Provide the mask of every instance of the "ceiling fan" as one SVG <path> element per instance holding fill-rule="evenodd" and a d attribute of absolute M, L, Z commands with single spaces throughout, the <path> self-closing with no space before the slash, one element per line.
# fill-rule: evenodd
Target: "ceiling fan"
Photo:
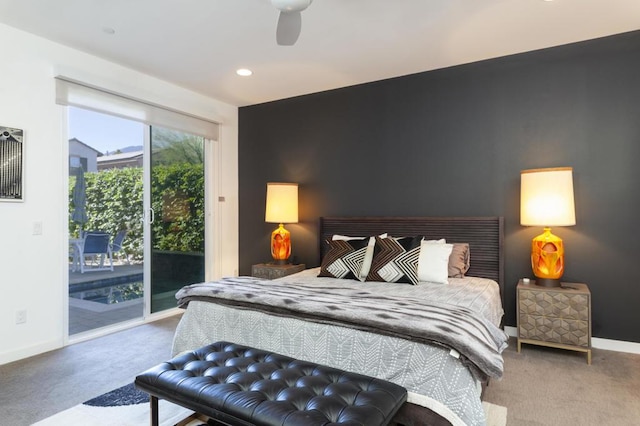
<path fill-rule="evenodd" d="M 276 40 L 278 45 L 285 46 L 290 46 L 295 44 L 300 34 L 301 28 L 301 12 L 307 8 L 311 4 L 313 0 L 271 0 L 272 5 L 280 11 L 276 33 Z"/>

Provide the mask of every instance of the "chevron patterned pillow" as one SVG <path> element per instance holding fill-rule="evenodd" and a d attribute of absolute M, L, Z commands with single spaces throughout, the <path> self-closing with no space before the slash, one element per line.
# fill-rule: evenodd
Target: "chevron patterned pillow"
<path fill-rule="evenodd" d="M 350 279 L 360 280 L 360 275 L 366 255 L 369 241 L 369 237 L 360 239 L 340 240 L 328 240 L 326 241 L 330 248 L 324 257 L 322 261 L 319 277 L 326 277 Z"/>
<path fill-rule="evenodd" d="M 417 272 L 422 236 L 414 237 L 392 238 L 382 238 L 376 237 L 376 242 L 374 250 L 374 256 L 370 271 L 365 281 L 375 281 L 417 284 L 419 281 Z"/>

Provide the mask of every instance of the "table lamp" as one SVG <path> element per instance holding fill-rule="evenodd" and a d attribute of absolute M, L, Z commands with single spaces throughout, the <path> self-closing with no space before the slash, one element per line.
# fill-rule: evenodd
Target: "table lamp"
<path fill-rule="evenodd" d="M 275 263 L 280 264 L 286 264 L 291 254 L 291 247 L 290 232 L 284 228 L 283 223 L 298 223 L 298 184 L 290 183 L 267 183 L 266 208 L 265 217 L 265 221 L 269 223 L 279 223 L 279 227 L 271 233 L 271 253 Z"/>
<path fill-rule="evenodd" d="M 532 169 L 521 171 L 521 225 L 528 226 L 544 226 L 544 233 L 532 239 L 531 254 L 531 261 L 533 272 L 537 279 L 535 284 L 547 287 L 560 287 L 560 279 L 564 272 L 564 248 L 562 239 L 551 233 L 551 226 L 570 226 L 576 224 L 574 203 L 572 167 L 562 167 L 560 168 Z"/>

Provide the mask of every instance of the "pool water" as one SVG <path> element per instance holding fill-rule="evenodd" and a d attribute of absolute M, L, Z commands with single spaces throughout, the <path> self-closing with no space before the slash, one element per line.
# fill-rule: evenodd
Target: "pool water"
<path fill-rule="evenodd" d="M 143 294 L 143 282 L 126 283 L 104 287 L 74 292 L 70 292 L 69 296 L 74 298 L 109 305 L 142 298 Z"/>

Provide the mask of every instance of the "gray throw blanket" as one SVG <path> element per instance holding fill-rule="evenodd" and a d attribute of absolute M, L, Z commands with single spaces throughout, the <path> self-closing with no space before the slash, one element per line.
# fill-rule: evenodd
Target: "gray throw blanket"
<path fill-rule="evenodd" d="M 191 300 L 201 300 L 243 309 L 251 309 L 274 315 L 294 317 L 310 321 L 333 324 L 430 344 L 437 344 L 457 351 L 473 373 L 479 380 L 486 381 L 489 377 L 500 378 L 503 372 L 502 352 L 507 346 L 507 335 L 495 325 L 466 308 L 444 303 L 440 303 L 419 298 L 388 295 L 378 295 L 368 290 L 366 285 L 348 287 L 296 284 L 288 282 L 267 281 L 249 277 L 237 277 L 183 287 L 176 295 L 179 306 L 185 308 Z"/>

